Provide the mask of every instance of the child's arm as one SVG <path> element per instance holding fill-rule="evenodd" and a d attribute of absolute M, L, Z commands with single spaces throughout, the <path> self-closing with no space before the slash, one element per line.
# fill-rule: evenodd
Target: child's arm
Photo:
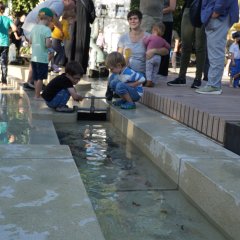
<path fill-rule="evenodd" d="M 128 85 L 134 87 L 136 87 L 140 85 L 145 82 L 146 79 L 145 78 L 143 75 L 143 74 L 136 72 L 135 71 L 131 69 L 126 69 L 128 70 L 124 73 L 129 76 L 129 82 L 127 82 Z"/>
<path fill-rule="evenodd" d="M 230 52 L 231 66 L 235 66 L 236 65 L 235 62 L 234 57 L 234 53 Z"/>
<path fill-rule="evenodd" d="M 50 37 L 49 37 L 45 39 L 45 44 L 46 48 L 51 48 L 52 46 L 52 41 Z"/>
<path fill-rule="evenodd" d="M 83 99 L 83 97 L 78 94 L 77 93 L 74 87 L 72 88 L 68 88 L 68 90 L 70 94 L 75 101 L 82 101 Z"/>
<path fill-rule="evenodd" d="M 163 47 L 168 49 L 169 51 L 171 48 L 171 47 L 169 43 L 164 39 L 163 40 L 164 44 Z"/>

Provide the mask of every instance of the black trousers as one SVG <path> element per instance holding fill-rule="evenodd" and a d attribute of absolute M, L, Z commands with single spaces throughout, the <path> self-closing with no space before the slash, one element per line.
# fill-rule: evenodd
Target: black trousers
<path fill-rule="evenodd" d="M 164 76 L 168 76 L 168 72 L 170 56 L 170 51 L 169 54 L 165 56 L 162 56 L 161 61 L 161 62 L 159 70 L 159 74 L 163 75 Z M 171 46 L 172 34 L 173 26 L 173 22 L 163 22 L 165 25 L 165 32 L 163 36 L 163 37 Z"/>

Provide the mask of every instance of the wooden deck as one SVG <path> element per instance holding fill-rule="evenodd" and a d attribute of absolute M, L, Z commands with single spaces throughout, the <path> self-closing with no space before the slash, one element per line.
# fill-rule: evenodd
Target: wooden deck
<path fill-rule="evenodd" d="M 174 79 L 177 75 L 172 73 L 167 77 L 161 77 L 158 84 L 153 88 L 145 88 L 144 96 L 141 101 L 144 104 L 190 127 L 224 145 L 226 122 L 240 122 L 240 89 L 233 88 L 229 87 L 225 78 L 223 82 L 223 93 L 220 95 L 204 95 L 195 93 L 195 90 L 190 88 L 191 84 L 193 80 L 192 76 L 193 70 L 189 75 L 186 86 L 183 87 L 167 86 L 167 81 Z M 202 85 L 207 83 L 203 81 Z"/>

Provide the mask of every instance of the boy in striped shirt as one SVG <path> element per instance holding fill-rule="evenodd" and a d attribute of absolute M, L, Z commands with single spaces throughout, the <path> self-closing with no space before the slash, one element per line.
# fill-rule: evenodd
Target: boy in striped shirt
<path fill-rule="evenodd" d="M 114 105 L 119 106 L 123 109 L 135 109 L 136 107 L 135 102 L 139 101 L 143 93 L 143 89 L 142 85 L 145 81 L 145 77 L 140 73 L 136 72 L 130 68 L 126 66 L 126 62 L 122 54 L 118 52 L 112 52 L 107 56 L 106 61 L 106 66 L 110 69 L 111 73 L 108 84 L 111 90 L 118 95 L 122 99 L 113 102 Z"/>

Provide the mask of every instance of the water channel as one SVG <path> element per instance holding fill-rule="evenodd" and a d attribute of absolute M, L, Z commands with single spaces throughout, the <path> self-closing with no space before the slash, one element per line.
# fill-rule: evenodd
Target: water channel
<path fill-rule="evenodd" d="M 225 239 L 219 231 L 204 218 L 196 208 L 191 205 L 177 188 L 176 184 L 172 182 L 149 160 L 139 150 L 108 122 L 79 122 L 75 124 L 57 124 L 55 125 L 61 144 L 69 145 L 96 214 L 106 240 L 160 240 L 220 240 Z"/>
<path fill-rule="evenodd" d="M 2 92 L 0 91 L 0 144 L 29 144 L 30 126 L 30 116 L 29 105 L 26 97 L 21 96 L 18 91 L 14 92 L 12 89 L 11 92 L 6 91 Z"/>

